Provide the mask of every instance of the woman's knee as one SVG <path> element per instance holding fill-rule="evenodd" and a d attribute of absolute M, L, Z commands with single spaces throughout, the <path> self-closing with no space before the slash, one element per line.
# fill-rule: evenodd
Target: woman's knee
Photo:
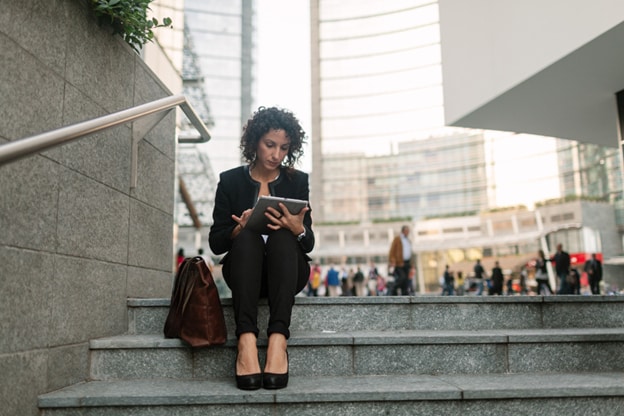
<path fill-rule="evenodd" d="M 264 242 L 261 236 L 257 233 L 250 230 L 243 228 L 239 234 L 237 235 L 232 244 L 232 251 L 242 250 L 246 252 L 254 249 L 263 250 Z"/>
<path fill-rule="evenodd" d="M 266 242 L 266 250 L 268 255 L 272 250 L 276 250 L 283 255 L 290 252 L 295 253 L 299 249 L 297 240 L 295 236 L 289 230 L 285 229 L 277 230 L 270 234 Z"/>

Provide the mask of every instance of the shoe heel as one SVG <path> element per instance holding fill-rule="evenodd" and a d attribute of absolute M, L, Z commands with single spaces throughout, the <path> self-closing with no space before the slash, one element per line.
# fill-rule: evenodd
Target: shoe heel
<path fill-rule="evenodd" d="M 243 390 L 257 390 L 261 388 L 263 380 L 262 373 L 255 373 L 257 374 L 246 375 L 240 376 L 236 374 L 236 380 L 237 388 Z"/>
<path fill-rule="evenodd" d="M 235 363 L 235 376 L 237 388 L 243 390 L 257 390 L 262 388 L 263 378 L 262 373 L 257 373 L 246 375 L 242 375 L 240 376 L 236 374 L 236 364 L 238 356 L 237 352 Z"/>
<path fill-rule="evenodd" d="M 269 389 L 271 390 L 278 389 L 286 388 L 289 380 L 289 372 L 288 368 L 289 364 L 289 359 L 288 352 L 286 352 L 287 358 L 287 369 L 286 373 L 280 374 L 271 373 L 265 372 L 262 376 L 262 384 L 264 389 Z"/>

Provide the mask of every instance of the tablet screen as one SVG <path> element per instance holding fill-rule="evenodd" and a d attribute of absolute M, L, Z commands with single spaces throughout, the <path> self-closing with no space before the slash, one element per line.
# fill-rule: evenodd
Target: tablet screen
<path fill-rule="evenodd" d="M 297 214 L 309 203 L 304 200 L 270 196 L 261 196 L 258 200 L 253 210 L 251 215 L 246 224 L 246 226 L 253 230 L 262 234 L 268 234 L 272 231 L 266 226 L 270 222 L 264 213 L 268 207 L 272 207 L 281 212 L 281 209 L 278 204 L 283 203 L 291 214 Z"/>

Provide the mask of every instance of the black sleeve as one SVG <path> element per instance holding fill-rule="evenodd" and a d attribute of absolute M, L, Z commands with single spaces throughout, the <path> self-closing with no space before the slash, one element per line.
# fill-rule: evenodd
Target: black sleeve
<path fill-rule="evenodd" d="M 315 237 L 312 228 L 311 208 L 307 211 L 304 217 L 304 226 L 306 235 L 300 242 L 301 247 L 304 253 L 310 253 L 314 247 L 315 241 Z M 296 199 L 309 200 L 309 188 L 308 175 L 305 173 L 301 173 L 300 178 L 297 184 L 297 192 Z"/>
<path fill-rule="evenodd" d="M 227 186 L 224 183 L 222 174 L 217 187 L 213 212 L 213 222 L 209 234 L 209 245 L 214 254 L 222 254 L 230 250 L 232 244 L 231 235 L 233 230 L 237 224 L 231 217 L 233 211 L 232 202 L 226 191 Z"/>

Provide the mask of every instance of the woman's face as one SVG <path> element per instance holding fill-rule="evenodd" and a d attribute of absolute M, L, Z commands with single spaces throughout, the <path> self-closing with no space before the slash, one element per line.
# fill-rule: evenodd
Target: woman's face
<path fill-rule="evenodd" d="M 256 156 L 255 167 L 258 168 L 269 171 L 277 170 L 288 153 L 290 145 L 290 140 L 288 139 L 284 130 L 280 129 L 281 130 L 271 130 L 268 132 L 259 140 L 256 152 Z"/>

